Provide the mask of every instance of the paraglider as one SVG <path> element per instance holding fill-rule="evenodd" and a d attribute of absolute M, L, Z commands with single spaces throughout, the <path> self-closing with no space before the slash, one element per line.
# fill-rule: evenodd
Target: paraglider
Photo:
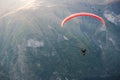
<path fill-rule="evenodd" d="M 73 18 L 81 16 L 89 16 L 98 20 L 105 26 L 106 24 L 103 18 L 95 14 L 91 13 L 82 12 L 80 13 L 76 13 L 71 15 L 67 17 L 62 21 L 61 26 L 63 27 L 65 23 Z"/>
<path fill-rule="evenodd" d="M 91 13 L 82 12 L 80 13 L 76 13 L 71 15 L 67 17 L 61 22 L 61 26 L 64 27 L 64 24 L 68 21 L 74 18 L 81 16 L 88 16 L 96 19 L 101 22 L 104 26 L 105 28 L 106 24 L 103 18 L 95 14 Z M 82 48 L 81 50 L 81 54 L 84 55 L 86 55 L 86 50 L 87 52 L 86 48 Z"/>

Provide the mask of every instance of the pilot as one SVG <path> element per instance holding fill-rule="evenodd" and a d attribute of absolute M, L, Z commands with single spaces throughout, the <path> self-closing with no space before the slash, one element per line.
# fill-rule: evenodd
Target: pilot
<path fill-rule="evenodd" d="M 85 55 L 86 53 L 86 49 L 81 49 L 81 50 L 82 53 L 80 54 Z"/>

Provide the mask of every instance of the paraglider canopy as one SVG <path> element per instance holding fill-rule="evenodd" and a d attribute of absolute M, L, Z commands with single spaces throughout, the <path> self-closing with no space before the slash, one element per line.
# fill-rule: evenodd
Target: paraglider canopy
<path fill-rule="evenodd" d="M 67 17 L 62 21 L 61 26 L 63 27 L 65 23 L 73 18 L 80 16 L 89 16 L 94 18 L 98 20 L 105 26 L 106 24 L 103 18 L 95 14 L 91 13 L 82 12 L 80 13 L 76 13 L 71 15 Z"/>

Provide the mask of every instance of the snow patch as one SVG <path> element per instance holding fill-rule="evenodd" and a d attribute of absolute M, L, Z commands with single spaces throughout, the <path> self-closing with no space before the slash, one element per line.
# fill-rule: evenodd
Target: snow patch
<path fill-rule="evenodd" d="M 120 24 L 120 14 L 118 14 L 118 15 L 111 11 L 106 10 L 105 12 L 104 10 L 104 14 L 105 18 L 108 18 L 106 19 L 113 23 L 117 25 Z"/>
<path fill-rule="evenodd" d="M 34 47 L 32 48 L 43 47 L 44 46 L 44 42 L 42 41 L 38 41 L 33 39 L 29 39 L 27 42 L 27 47 Z"/>
<path fill-rule="evenodd" d="M 98 29 L 101 31 L 106 31 L 106 26 L 103 25 L 103 26 Z"/>
<path fill-rule="evenodd" d="M 111 41 L 114 46 L 115 46 L 115 41 L 111 38 L 108 39 Z"/>
<path fill-rule="evenodd" d="M 70 40 L 65 36 L 62 37 L 66 40 Z"/>

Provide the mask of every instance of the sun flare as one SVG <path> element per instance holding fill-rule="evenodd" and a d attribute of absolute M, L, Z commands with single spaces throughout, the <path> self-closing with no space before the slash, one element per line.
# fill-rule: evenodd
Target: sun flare
<path fill-rule="evenodd" d="M 38 5 L 34 2 L 37 0 L 20 0 L 25 4 L 23 6 L 18 9 L 29 9 L 32 8 L 33 9 Z"/>
<path fill-rule="evenodd" d="M 0 14 L 0 18 L 1 18 L 5 16 L 16 12 L 20 10 L 33 9 L 33 10 L 38 8 L 39 4 L 38 2 L 37 4 L 37 0 L 0 0 L 0 11 L 1 9 Z"/>

